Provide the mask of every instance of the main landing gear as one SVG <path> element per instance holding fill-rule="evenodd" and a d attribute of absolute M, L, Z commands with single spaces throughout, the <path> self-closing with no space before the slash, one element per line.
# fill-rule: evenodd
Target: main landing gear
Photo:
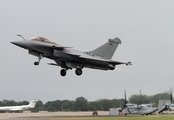
<path fill-rule="evenodd" d="M 66 74 L 67 69 L 66 71 L 66 69 L 62 69 L 60 72 L 61 76 L 65 76 Z"/>
<path fill-rule="evenodd" d="M 34 65 L 39 65 L 40 61 L 43 57 L 42 53 L 38 58 L 38 61 L 34 62 Z"/>
<path fill-rule="evenodd" d="M 82 73 L 82 69 L 78 68 L 75 70 L 76 75 L 80 76 Z"/>
<path fill-rule="evenodd" d="M 80 76 L 82 73 L 82 69 L 78 68 L 75 70 L 76 75 Z M 60 72 L 61 76 L 65 76 L 66 74 L 67 69 L 66 71 L 66 69 L 62 69 Z"/>

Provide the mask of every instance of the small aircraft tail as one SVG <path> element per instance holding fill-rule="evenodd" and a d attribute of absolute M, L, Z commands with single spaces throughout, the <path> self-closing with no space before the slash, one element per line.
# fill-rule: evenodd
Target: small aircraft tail
<path fill-rule="evenodd" d="M 109 39 L 108 42 L 94 50 L 89 52 L 91 54 L 99 56 L 106 59 L 111 59 L 113 55 L 119 44 L 121 44 L 121 40 L 119 38 L 115 38 L 113 39 Z"/>
<path fill-rule="evenodd" d="M 39 100 L 32 100 L 29 104 L 28 106 L 32 108 L 34 108 L 36 104 L 36 102 Z"/>
<path fill-rule="evenodd" d="M 159 114 L 164 111 L 169 109 L 171 105 L 171 101 L 169 100 L 160 100 L 158 106 L 158 112 Z"/>
<path fill-rule="evenodd" d="M 159 114 L 165 110 L 169 110 L 171 105 L 173 101 L 173 97 L 171 93 L 170 95 L 170 100 L 160 100 L 158 106 L 159 113 L 158 111 Z"/>

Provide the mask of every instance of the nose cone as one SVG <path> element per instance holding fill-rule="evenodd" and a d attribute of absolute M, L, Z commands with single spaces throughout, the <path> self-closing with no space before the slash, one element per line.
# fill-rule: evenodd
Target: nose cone
<path fill-rule="evenodd" d="M 28 46 L 26 41 L 16 41 L 14 42 L 10 42 L 15 45 L 23 48 L 26 49 L 28 48 Z"/>

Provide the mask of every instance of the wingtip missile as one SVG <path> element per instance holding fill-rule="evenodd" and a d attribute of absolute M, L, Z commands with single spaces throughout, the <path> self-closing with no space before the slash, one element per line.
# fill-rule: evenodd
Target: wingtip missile
<path fill-rule="evenodd" d="M 127 62 L 126 65 L 128 66 L 133 64 L 131 62 Z"/>

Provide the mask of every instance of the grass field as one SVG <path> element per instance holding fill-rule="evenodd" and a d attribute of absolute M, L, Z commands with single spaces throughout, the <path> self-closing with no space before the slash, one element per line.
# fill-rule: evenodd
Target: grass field
<path fill-rule="evenodd" d="M 46 119 L 49 120 L 174 120 L 174 115 L 158 115 L 154 116 L 133 116 L 119 117 L 110 117 L 106 118 L 108 117 L 104 118 L 97 117 L 91 118 L 58 118 Z"/>

